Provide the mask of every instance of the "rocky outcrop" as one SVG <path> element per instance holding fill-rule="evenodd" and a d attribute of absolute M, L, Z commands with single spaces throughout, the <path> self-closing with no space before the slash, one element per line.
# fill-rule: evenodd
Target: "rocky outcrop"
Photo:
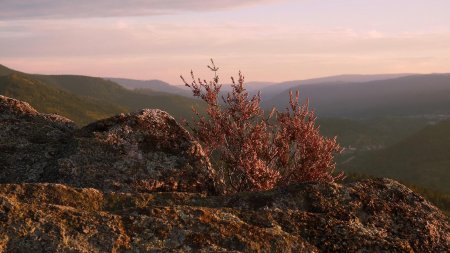
<path fill-rule="evenodd" d="M 232 196 L 210 197 L 203 194 L 187 193 L 106 193 L 93 189 L 81 189 L 55 184 L 0 184 L 0 247 L 5 252 L 449 252 L 450 229 L 447 218 L 425 200 L 402 185 L 392 180 L 367 180 L 343 185 L 333 184 L 301 184 L 266 192 L 237 194 Z"/>
<path fill-rule="evenodd" d="M 200 145 L 167 113 L 159 110 L 142 110 L 136 113 L 124 114 L 96 122 L 78 130 L 70 120 L 57 115 L 41 114 L 26 103 L 0 96 L 0 162 L 0 183 L 41 182 L 62 183 L 77 187 L 90 187 L 106 191 L 134 192 L 163 191 L 203 192 L 213 194 L 220 193 L 220 186 L 214 178 L 214 174 L 208 159 L 204 154 Z"/>
<path fill-rule="evenodd" d="M 50 181 L 55 180 L 54 171 L 56 167 L 56 161 L 55 157 L 60 156 L 62 152 L 71 140 L 71 136 L 75 129 L 73 122 L 61 116 L 48 114 L 40 114 L 27 103 L 2 96 L 0 98 L 0 183 L 11 182 L 15 183 L 22 182 L 31 182 Z"/>
<path fill-rule="evenodd" d="M 26 103 L 0 96 L 0 252 L 450 252 L 450 232 L 449 219 L 430 203 L 401 184 L 389 179 L 373 179 L 341 184 L 327 183 L 307 183 L 261 192 L 222 195 L 221 186 L 201 148 L 177 122 L 166 113 L 159 110 L 144 110 L 130 114 L 124 114 L 100 121 L 79 129 L 69 120 L 56 115 L 40 114 Z"/>

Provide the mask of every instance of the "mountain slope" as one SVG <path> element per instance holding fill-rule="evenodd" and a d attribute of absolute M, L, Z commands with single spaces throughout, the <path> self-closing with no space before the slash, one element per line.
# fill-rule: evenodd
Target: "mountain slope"
<path fill-rule="evenodd" d="M 137 80 L 121 78 L 104 78 L 114 82 L 126 88 L 131 90 L 138 89 L 146 89 L 151 90 L 157 92 L 161 92 L 192 97 L 192 93 L 188 90 L 182 89 L 176 86 L 174 86 L 160 80 Z"/>
<path fill-rule="evenodd" d="M 375 118 L 358 120 L 356 119 L 330 118 L 319 118 L 318 123 L 320 127 L 320 132 L 324 135 L 330 137 L 337 136 L 338 143 L 342 146 L 348 148 L 352 148 L 359 151 L 362 150 L 370 150 L 382 148 L 394 144 L 426 127 L 430 122 L 430 120 L 423 118 L 416 118 L 397 117 L 393 118 Z"/>
<path fill-rule="evenodd" d="M 412 75 L 414 74 L 385 74 L 363 75 L 352 75 L 341 75 L 324 77 L 316 78 L 301 80 L 297 80 L 287 81 L 266 86 L 260 89 L 263 96 L 266 100 L 270 99 L 277 95 L 282 91 L 287 91 L 290 89 L 295 89 L 299 86 L 317 84 L 330 84 L 337 85 L 343 83 L 354 83 L 374 81 L 385 80 Z"/>
<path fill-rule="evenodd" d="M 15 73 L 7 76 L 0 76 L 0 94 L 22 100 L 26 101 L 39 110 L 48 113 L 56 113 L 65 116 L 69 116 L 76 122 L 80 124 L 86 124 L 97 119 L 107 117 L 120 112 L 125 112 L 127 109 L 110 103 L 101 102 L 87 98 L 80 97 L 56 88 L 49 86 L 42 82 L 27 75 Z"/>
<path fill-rule="evenodd" d="M 396 144 L 381 150 L 366 153 L 360 155 L 353 160 L 343 166 L 348 170 L 371 175 L 388 177 L 412 183 L 419 186 L 442 191 L 448 194 L 450 193 L 450 186 L 449 182 L 450 178 L 450 119 L 432 126 L 428 126 L 417 133 Z"/>
<path fill-rule="evenodd" d="M 3 76 L 12 74 L 16 72 L 18 71 L 16 71 L 11 69 L 5 66 L 0 64 L 0 76 Z"/>
<path fill-rule="evenodd" d="M 450 74 L 432 74 L 430 75 L 417 75 L 385 80 L 381 80 L 361 83 L 325 83 L 310 85 L 301 85 L 294 88 L 299 90 L 303 101 L 309 98 L 311 107 L 317 112 L 319 116 L 336 117 L 366 117 L 389 116 L 407 116 L 429 114 L 450 114 Z M 286 90 L 271 99 L 263 101 L 263 106 L 268 107 L 275 106 L 279 108 L 284 108 L 287 104 L 290 92 Z"/>
<path fill-rule="evenodd" d="M 171 94 L 160 92 L 153 93 L 153 91 L 148 90 L 145 92 L 128 90 L 114 82 L 101 78 L 85 76 L 69 75 L 39 75 L 35 77 L 42 80 L 56 88 L 81 96 L 104 101 L 118 105 L 126 108 L 130 111 L 137 110 L 144 108 L 158 108 L 166 111 L 178 118 L 192 116 L 191 106 L 195 105 L 202 108 L 203 104 L 199 100 L 191 99 Z"/>
<path fill-rule="evenodd" d="M 58 113 L 62 115 L 73 119 L 79 124 L 83 124 L 121 112 L 127 112 L 137 110 L 144 108 L 158 108 L 166 111 L 178 118 L 190 118 L 193 114 L 191 109 L 192 105 L 198 107 L 200 111 L 204 110 L 205 106 L 200 100 L 188 98 L 167 93 L 148 90 L 144 91 L 134 91 L 126 89 L 116 83 L 102 78 L 74 75 L 39 75 L 22 73 L 3 67 L 0 70 L 4 77 L 8 73 L 17 73 L 20 78 L 10 79 L 6 78 L 3 82 L 5 87 L 0 93 L 1 94 L 24 100 L 31 103 L 43 112 L 52 113 Z M 63 97 L 56 97 L 59 93 Z M 8 87 L 6 90 L 6 83 L 8 83 Z M 48 99 L 49 95 L 52 99 Z M 70 99 L 65 97 L 70 96 Z"/>

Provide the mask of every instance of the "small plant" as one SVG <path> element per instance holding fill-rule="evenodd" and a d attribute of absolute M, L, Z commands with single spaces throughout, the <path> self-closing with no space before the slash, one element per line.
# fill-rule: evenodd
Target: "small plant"
<path fill-rule="evenodd" d="M 191 70 L 192 81 L 189 83 L 181 76 L 185 85 L 191 88 L 194 96 L 203 100 L 207 105 L 206 115 L 200 113 L 194 108 L 195 117 L 192 124 L 186 123 L 193 133 L 194 137 L 202 144 L 207 154 L 212 158 L 214 166 L 219 173 L 227 188 L 228 192 L 255 191 L 264 190 L 297 182 L 314 181 L 322 181 L 331 182 L 342 178 L 343 174 L 333 175 L 335 167 L 334 154 L 342 150 L 335 139 L 328 139 L 320 135 L 318 128 L 315 124 L 316 118 L 313 111 L 309 111 L 308 104 L 299 105 L 299 92 L 294 95 L 290 93 L 289 106 L 284 113 L 273 109 L 270 115 L 266 115 L 260 106 L 260 93 L 251 97 L 245 89 L 244 78 L 240 71 L 237 81 L 232 77 L 232 91 L 225 96 L 220 95 L 221 87 L 217 73 L 218 69 L 212 60 L 208 68 L 215 73 L 211 82 L 197 78 Z"/>

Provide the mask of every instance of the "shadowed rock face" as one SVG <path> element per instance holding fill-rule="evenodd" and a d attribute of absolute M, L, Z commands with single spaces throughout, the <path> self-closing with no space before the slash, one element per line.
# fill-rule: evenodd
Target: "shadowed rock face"
<path fill-rule="evenodd" d="M 71 141 L 71 136 L 75 129 L 75 125 L 69 120 L 58 115 L 40 114 L 27 103 L 1 96 L 0 97 L 0 182 L 30 182 L 51 181 L 55 181 L 55 174 L 57 158 Z"/>
<path fill-rule="evenodd" d="M 146 109 L 132 114 L 123 114 L 93 123 L 81 129 L 76 129 L 74 124 L 69 120 L 57 115 L 40 114 L 26 103 L 0 96 L 0 126 L 2 130 L 0 134 L 0 183 L 37 182 L 57 182 L 79 187 L 91 187 L 106 191 L 134 192 L 163 191 L 201 192 L 213 194 L 219 193 L 210 164 L 201 147 L 170 115 L 163 111 Z"/>
<path fill-rule="evenodd" d="M 144 110 L 131 114 L 125 114 L 99 121 L 80 129 L 76 128 L 72 122 L 59 116 L 38 113 L 26 103 L 0 96 L 0 252 L 450 252 L 450 228 L 448 218 L 420 196 L 393 180 L 377 179 L 340 184 L 328 183 L 304 183 L 267 191 L 219 196 L 222 192 L 207 159 L 198 144 L 166 113 L 159 110 Z"/>

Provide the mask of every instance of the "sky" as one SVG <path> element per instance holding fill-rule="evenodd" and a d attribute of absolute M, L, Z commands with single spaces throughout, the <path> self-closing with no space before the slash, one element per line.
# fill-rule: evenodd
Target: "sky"
<path fill-rule="evenodd" d="M 276 82 L 342 74 L 421 73 L 450 72 L 450 0 L 206 0 L 32 0 L 0 0 L 0 64 L 25 72 L 49 74 L 77 74 L 108 77 L 121 77 L 139 79 L 159 79 L 175 84 L 181 84 L 180 73 L 188 77 L 191 69 L 200 76 L 209 79 L 212 75 L 205 69 L 211 57 L 220 68 L 219 75 L 224 81 L 241 70 L 249 81 L 271 81 Z"/>

